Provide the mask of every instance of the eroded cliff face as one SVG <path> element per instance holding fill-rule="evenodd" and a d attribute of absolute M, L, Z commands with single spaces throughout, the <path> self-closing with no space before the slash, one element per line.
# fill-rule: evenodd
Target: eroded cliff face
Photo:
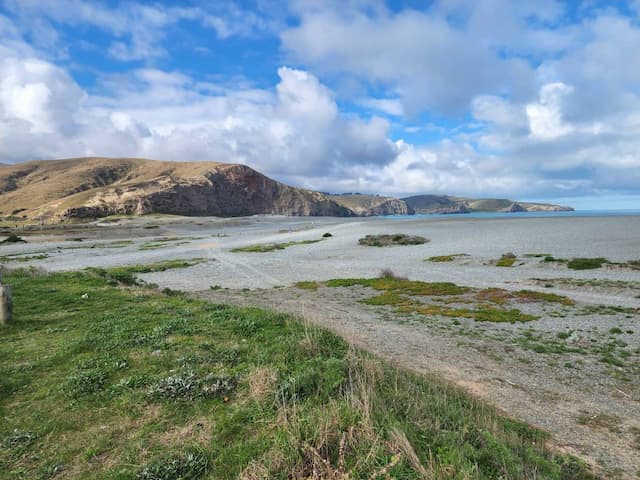
<path fill-rule="evenodd" d="M 329 199 L 352 211 L 358 216 L 400 215 L 413 214 L 413 210 L 402 200 L 391 197 L 385 197 L 373 195 L 353 194 L 345 194 L 341 195 L 330 195 Z"/>
<path fill-rule="evenodd" d="M 354 216 L 354 212 L 330 200 L 325 194 L 291 187 L 271 179 L 244 165 L 229 165 L 224 168 L 212 170 L 193 177 L 183 178 L 167 175 L 160 176 L 148 181 L 121 186 L 112 186 L 101 190 L 83 205 L 66 209 L 60 214 L 66 218 L 94 218 L 117 214 L 129 214 L 138 215 L 158 213 L 192 216 L 240 216 L 260 214 L 274 214 L 298 216 Z"/>

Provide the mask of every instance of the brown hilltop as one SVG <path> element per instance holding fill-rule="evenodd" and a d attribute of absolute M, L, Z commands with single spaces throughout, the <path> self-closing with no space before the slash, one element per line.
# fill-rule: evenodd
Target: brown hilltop
<path fill-rule="evenodd" d="M 91 218 L 119 214 L 140 214 L 159 213 L 185 215 L 237 216 L 259 214 L 353 216 L 356 212 L 332 200 L 325 194 L 289 186 L 271 179 L 245 165 L 210 162 L 171 162 L 132 158 L 100 158 L 96 157 L 41 161 L 0 166 L 0 216 L 15 216 L 31 219 L 46 217 L 56 219 Z"/>

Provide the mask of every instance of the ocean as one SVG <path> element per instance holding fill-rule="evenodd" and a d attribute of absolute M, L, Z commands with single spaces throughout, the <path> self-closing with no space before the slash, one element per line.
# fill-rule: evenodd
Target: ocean
<path fill-rule="evenodd" d="M 640 216 L 640 210 L 634 209 L 625 209 L 623 210 L 583 210 L 550 212 L 475 212 L 463 214 L 425 214 L 403 215 L 389 215 L 384 217 L 392 219 L 439 218 L 449 217 L 462 219 L 467 218 L 542 218 L 557 217 L 600 217 L 623 216 Z"/>

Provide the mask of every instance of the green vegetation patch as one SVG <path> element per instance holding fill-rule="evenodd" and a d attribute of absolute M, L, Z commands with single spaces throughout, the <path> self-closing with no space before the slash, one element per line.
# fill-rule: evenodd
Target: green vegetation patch
<path fill-rule="evenodd" d="M 8 272 L 3 279 L 14 288 L 15 322 L 5 327 L 0 338 L 0 470 L 2 478 L 48 478 L 63 471 L 65 478 L 127 479 L 276 478 L 332 478 L 393 478 L 444 478 L 454 471 L 456 478 L 479 479 L 500 478 L 593 479 L 585 465 L 570 457 L 554 453 L 545 447 L 547 434 L 510 419 L 448 384 L 402 370 L 353 348 L 329 332 L 312 328 L 286 315 L 253 308 L 236 308 L 192 300 L 183 295 L 168 296 L 149 289 L 111 287 L 104 278 L 85 272 L 38 275 L 28 270 Z"/>
<path fill-rule="evenodd" d="M 417 245 L 424 244 L 430 241 L 430 240 L 424 237 L 415 235 L 410 235 L 398 233 L 399 234 L 389 234 L 367 235 L 363 238 L 359 239 L 359 245 L 381 247 L 385 246 L 408 245 Z"/>
<path fill-rule="evenodd" d="M 602 267 L 604 263 L 609 263 L 606 258 L 599 257 L 597 258 L 573 258 L 567 263 L 567 267 L 571 269 L 578 270 L 597 269 Z"/>
<path fill-rule="evenodd" d="M 120 284 L 129 285 L 137 285 L 140 283 L 135 274 L 146 273 L 152 273 L 161 272 L 172 269 L 187 268 L 209 260 L 202 258 L 194 258 L 186 260 L 169 260 L 148 264 L 134 265 L 106 268 L 89 268 L 86 270 L 107 280 L 110 285 Z"/>
<path fill-rule="evenodd" d="M 279 250 L 283 250 L 291 246 L 311 244 L 320 242 L 323 239 L 315 239 L 313 240 L 293 241 L 282 243 L 261 244 L 257 245 L 253 245 L 231 249 L 233 250 L 230 251 L 236 253 L 241 252 L 264 253 Z"/>
<path fill-rule="evenodd" d="M 568 297 L 546 292 L 542 292 L 530 290 L 525 290 L 514 291 L 514 294 L 517 298 L 530 301 L 539 301 L 551 303 L 559 303 L 563 305 L 568 306 L 574 305 L 574 301 Z"/>
<path fill-rule="evenodd" d="M 512 267 L 517 259 L 517 257 L 512 253 L 505 253 L 507 254 L 503 254 L 499 260 L 497 260 L 496 265 L 498 267 Z"/>
<path fill-rule="evenodd" d="M 0 244 L 19 243 L 28 243 L 23 238 L 15 234 L 11 233 L 4 240 L 0 241 Z"/>
<path fill-rule="evenodd" d="M 479 308 L 474 313 L 474 320 L 482 322 L 510 323 L 523 322 L 530 322 L 538 319 L 540 317 L 524 313 L 517 309 L 500 309 L 491 307 Z"/>
<path fill-rule="evenodd" d="M 381 277 L 368 279 L 363 278 L 341 279 L 335 279 L 324 282 L 327 287 L 349 287 L 358 285 L 372 288 L 376 290 L 389 291 L 411 295 L 424 296 L 435 296 L 458 295 L 466 293 L 470 290 L 468 287 L 461 286 L 448 282 L 433 282 L 413 281 L 405 279 L 390 277 Z"/>
<path fill-rule="evenodd" d="M 457 257 L 465 256 L 469 256 L 468 255 L 463 253 L 459 253 L 457 254 L 453 254 L 429 257 L 426 261 L 435 262 L 450 262 L 454 261 Z"/>
<path fill-rule="evenodd" d="M 314 281 L 300 281 L 295 284 L 296 287 L 301 289 L 314 291 L 318 289 L 320 285 L 318 282 Z"/>
<path fill-rule="evenodd" d="M 483 305 L 476 308 L 461 308 L 445 305 L 427 304 L 411 299 L 410 296 L 453 296 L 453 302 L 461 303 L 465 300 L 456 296 L 468 293 L 472 289 L 447 282 L 435 282 L 431 283 L 397 278 L 389 276 L 371 279 L 336 279 L 325 282 L 328 287 L 349 287 L 358 285 L 372 288 L 385 292 L 379 295 L 365 299 L 361 302 L 370 305 L 387 305 L 394 306 L 402 313 L 415 313 L 427 316 L 438 316 L 458 318 L 472 318 L 477 321 L 504 322 L 526 322 L 538 319 L 538 317 L 526 314 L 516 309 L 500 309 Z"/>

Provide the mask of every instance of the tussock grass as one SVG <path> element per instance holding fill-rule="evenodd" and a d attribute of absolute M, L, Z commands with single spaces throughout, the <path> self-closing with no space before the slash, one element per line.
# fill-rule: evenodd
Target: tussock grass
<path fill-rule="evenodd" d="M 235 248 L 230 251 L 236 253 L 240 252 L 261 253 L 271 252 L 278 250 L 283 250 L 291 246 L 311 244 L 320 242 L 323 239 L 316 239 L 312 240 L 294 241 L 281 243 L 261 244 Z"/>
<path fill-rule="evenodd" d="M 67 478 L 169 479 L 240 478 L 419 478 L 592 479 L 585 466 L 573 458 L 553 453 L 544 446 L 547 434 L 502 416 L 494 409 L 437 380 L 404 371 L 355 349 L 331 333 L 308 326 L 289 316 L 263 310 L 214 305 L 180 296 L 168 296 L 149 289 L 111 287 L 105 279 L 88 272 L 37 274 L 24 270 L 10 272 L 3 278 L 14 287 L 15 322 L 3 329 L 0 344 L 0 405 L 0 478 L 45 478 L 61 472 Z"/>

